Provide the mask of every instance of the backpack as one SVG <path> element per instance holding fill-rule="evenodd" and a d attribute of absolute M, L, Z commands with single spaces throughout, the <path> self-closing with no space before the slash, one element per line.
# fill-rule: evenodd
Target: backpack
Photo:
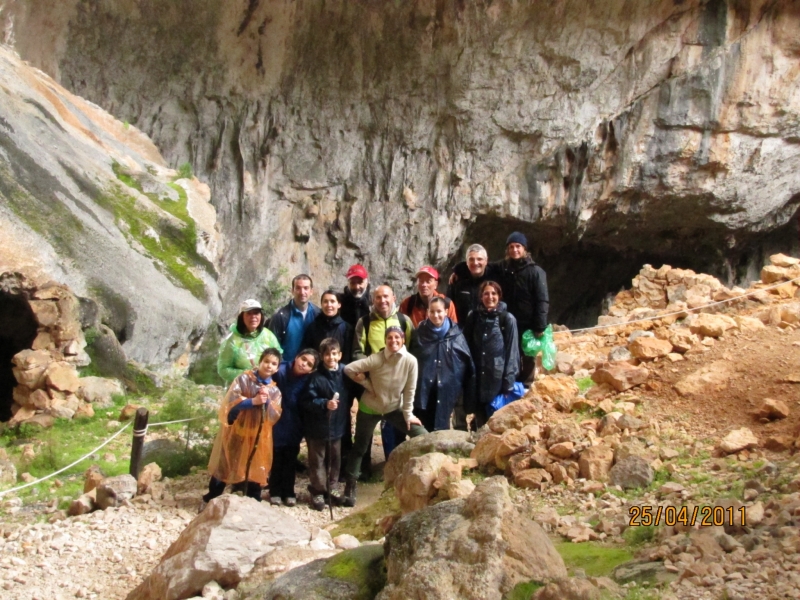
<path fill-rule="evenodd" d="M 372 354 L 372 350 L 369 341 L 369 325 L 377 319 L 373 318 L 373 313 L 371 312 L 358 320 L 365 332 L 365 344 L 364 353 L 366 357 Z M 400 326 L 404 333 L 407 331 L 407 319 L 405 315 L 398 311 L 396 315 L 399 322 Z"/>

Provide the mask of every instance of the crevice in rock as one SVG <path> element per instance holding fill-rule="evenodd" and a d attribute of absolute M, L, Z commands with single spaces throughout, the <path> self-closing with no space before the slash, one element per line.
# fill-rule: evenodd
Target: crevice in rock
<path fill-rule="evenodd" d="M 20 351 L 31 347 L 36 336 L 38 325 L 25 293 L 8 285 L 4 276 L 0 281 L 0 421 L 6 421 L 12 416 L 11 409 L 13 401 L 13 389 L 17 383 L 12 372 L 12 357 Z"/>

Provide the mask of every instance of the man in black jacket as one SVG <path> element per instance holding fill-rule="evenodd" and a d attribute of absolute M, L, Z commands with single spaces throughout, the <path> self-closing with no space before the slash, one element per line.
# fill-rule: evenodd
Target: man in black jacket
<path fill-rule="evenodd" d="M 360 318 L 369 314 L 371 309 L 371 296 L 367 269 L 360 264 L 354 264 L 348 270 L 346 276 L 348 283 L 345 287 L 341 299 L 341 306 L 340 315 L 344 321 L 354 327 Z"/>
<path fill-rule="evenodd" d="M 459 324 L 464 324 L 470 312 L 476 309 L 479 303 L 478 288 L 483 281 L 487 280 L 486 271 L 488 260 L 488 254 L 484 247 L 478 244 L 472 244 L 466 251 L 466 266 L 469 271 L 469 277 L 461 277 L 448 286 L 447 296 L 454 302 Z"/>

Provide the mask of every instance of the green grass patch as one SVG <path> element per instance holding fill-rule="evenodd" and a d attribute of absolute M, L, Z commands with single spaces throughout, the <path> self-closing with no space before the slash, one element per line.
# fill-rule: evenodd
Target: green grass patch
<path fill-rule="evenodd" d="M 356 600 L 371 600 L 386 585 L 386 573 L 382 546 L 368 545 L 344 551 L 328 560 L 322 571 L 323 576 L 348 582 L 356 585 L 358 589 L 357 595 L 352 597 Z"/>
<path fill-rule="evenodd" d="M 145 194 L 154 204 L 179 220 L 183 226 L 179 226 L 138 204 L 135 198 L 118 185 L 112 187 L 96 198 L 97 203 L 113 214 L 124 233 L 137 242 L 154 258 L 164 273 L 178 285 L 188 290 L 199 299 L 205 300 L 205 287 L 201 279 L 192 273 L 192 268 L 198 267 L 214 273 L 213 265 L 197 252 L 197 234 L 195 222 L 188 213 L 188 197 L 182 187 L 174 183 L 168 183 L 170 187 L 179 195 L 179 201 L 164 199 L 153 193 Z M 142 186 L 118 164 L 114 163 L 112 168 L 121 183 L 142 193 Z"/>
<path fill-rule="evenodd" d="M 330 532 L 333 537 L 346 533 L 352 535 L 361 541 L 377 540 L 384 536 L 383 529 L 376 523 L 383 517 L 400 514 L 401 510 L 393 488 L 390 488 L 384 492 L 376 502 L 359 511 L 350 514 L 338 522 L 337 527 Z"/>
<path fill-rule="evenodd" d="M 648 526 L 627 527 L 623 533 L 623 537 L 630 546 L 637 547 L 650 542 L 654 539 L 656 531 L 656 527 L 652 525 Z"/>
<path fill-rule="evenodd" d="M 191 179 L 194 177 L 192 165 L 187 162 L 180 165 L 177 170 L 179 179 Z"/>
<path fill-rule="evenodd" d="M 216 410 L 211 404 L 201 401 L 202 397 L 214 393 L 185 379 L 168 382 L 168 387 L 163 397 L 120 395 L 112 397 L 112 405 L 105 408 L 95 407 L 95 416 L 70 419 L 57 419 L 52 427 L 47 429 L 25 424 L 13 428 L 0 423 L 0 448 L 4 449 L 19 475 L 27 472 L 37 479 L 49 475 L 88 454 L 87 458 L 55 477 L 15 493 L 26 504 L 59 498 L 59 508 L 64 508 L 83 491 L 83 474 L 92 465 L 97 465 L 106 477 L 128 473 L 133 430 L 130 426 L 101 450 L 94 450 L 117 432 L 122 425 L 108 429 L 108 421 L 118 419 L 121 407 L 129 403 L 147 407 L 150 411 L 150 423 L 200 416 L 199 420 L 188 424 L 177 424 L 152 429 L 148 436 L 148 442 L 155 432 L 177 439 L 176 446 L 180 451 L 172 451 L 162 469 L 165 476 L 188 474 L 193 466 L 206 466 L 216 428 Z M 34 453 L 32 457 L 23 454 L 27 445 L 32 446 Z M 16 487 L 19 483 L 5 484 L 2 489 Z"/>
<path fill-rule="evenodd" d="M 633 555 L 628 549 L 612 546 L 608 546 L 593 542 L 576 543 L 568 542 L 556 543 L 556 548 L 569 569 L 583 569 L 587 576 L 595 577 L 608 576 L 617 566 L 633 559 Z"/>
<path fill-rule="evenodd" d="M 534 592 L 543 587 L 545 584 L 537 581 L 533 581 L 524 582 L 517 584 L 504 598 L 504 600 L 529 600 Z"/>
<path fill-rule="evenodd" d="M 595 385 L 595 383 L 591 377 L 584 377 L 576 380 L 576 385 L 577 383 L 579 389 L 579 393 L 582 394 Z"/>

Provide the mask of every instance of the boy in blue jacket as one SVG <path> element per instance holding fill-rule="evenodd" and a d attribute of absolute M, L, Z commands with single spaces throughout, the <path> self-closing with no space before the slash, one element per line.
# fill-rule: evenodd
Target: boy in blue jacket
<path fill-rule="evenodd" d="M 342 353 L 340 343 L 334 338 L 326 338 L 320 343 L 321 367 L 309 377 L 309 382 L 300 400 L 301 418 L 308 449 L 311 507 L 317 510 L 323 510 L 328 490 L 333 504 L 341 504 L 341 497 L 337 489 L 341 460 L 341 440 L 349 423 L 348 415 L 352 402 L 354 385 L 349 378 L 344 376 L 344 365 L 340 364 Z"/>

